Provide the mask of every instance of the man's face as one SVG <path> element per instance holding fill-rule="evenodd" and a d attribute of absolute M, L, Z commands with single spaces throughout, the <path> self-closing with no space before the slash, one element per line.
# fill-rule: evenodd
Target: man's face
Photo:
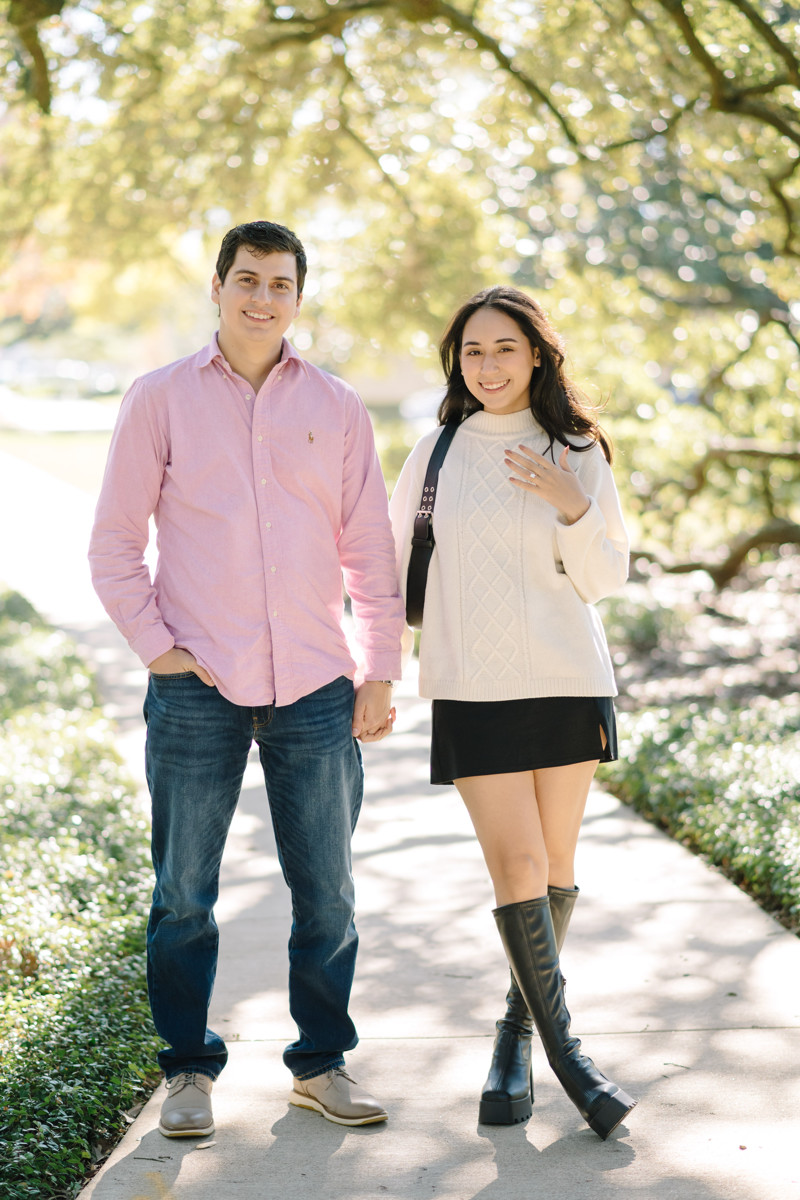
<path fill-rule="evenodd" d="M 220 306 L 220 336 L 223 341 L 252 353 L 262 346 L 266 352 L 278 344 L 300 310 L 302 296 L 297 293 L 296 258 L 291 252 L 274 252 L 258 255 L 241 245 L 223 283 L 214 275 L 211 292 L 212 300 Z"/>

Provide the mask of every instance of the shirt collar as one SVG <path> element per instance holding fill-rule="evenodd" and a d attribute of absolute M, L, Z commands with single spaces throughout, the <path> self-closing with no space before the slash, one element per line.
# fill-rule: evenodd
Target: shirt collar
<path fill-rule="evenodd" d="M 207 345 L 199 352 L 197 361 L 200 368 L 205 367 L 216 361 L 229 373 L 233 373 L 219 346 L 216 331 Z M 308 367 L 305 361 L 287 339 L 283 337 L 280 363 L 285 363 L 291 360 L 295 360 L 306 375 L 308 375 Z"/>

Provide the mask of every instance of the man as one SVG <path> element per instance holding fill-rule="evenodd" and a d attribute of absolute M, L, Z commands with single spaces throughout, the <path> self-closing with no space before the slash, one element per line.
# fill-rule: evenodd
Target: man
<path fill-rule="evenodd" d="M 340 1124 L 357 1125 L 386 1120 L 385 1109 L 344 1072 L 344 1053 L 358 1043 L 348 1006 L 357 946 L 349 843 L 362 799 L 363 774 L 358 743 L 379 740 L 393 728 L 392 681 L 399 676 L 403 606 L 397 590 L 386 494 L 366 409 L 350 386 L 301 359 L 284 335 L 300 309 L 307 261 L 299 239 L 283 226 L 259 220 L 233 228 L 223 239 L 210 292 L 219 309 L 219 332 L 202 351 L 136 380 L 124 399 L 110 449 L 89 551 L 95 587 L 110 616 L 150 671 L 146 703 L 146 772 L 153 810 L 152 846 L 156 880 L 148 929 L 148 984 L 155 1027 L 168 1045 L 158 1056 L 168 1082 L 159 1128 L 168 1137 L 206 1136 L 214 1130 L 210 1092 L 228 1057 L 223 1039 L 206 1025 L 216 967 L 218 932 L 213 916 L 220 862 L 252 741 L 259 747 L 281 866 L 292 895 L 289 1000 L 299 1037 L 283 1053 L 294 1080 L 290 1101 Z M 355 666 L 342 627 L 342 577 L 352 602 L 362 681 L 354 687 Z M 152 583 L 143 559 L 151 514 L 158 528 L 158 563 Z"/>

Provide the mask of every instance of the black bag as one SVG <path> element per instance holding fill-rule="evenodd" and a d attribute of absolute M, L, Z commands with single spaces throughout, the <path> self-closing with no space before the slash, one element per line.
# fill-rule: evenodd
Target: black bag
<path fill-rule="evenodd" d="M 406 597 L 406 618 L 409 626 L 421 628 L 427 578 L 430 561 L 435 542 L 433 532 L 432 518 L 439 472 L 456 431 L 461 423 L 459 419 L 445 424 L 436 442 L 429 461 L 419 506 L 414 521 L 411 554 L 408 567 Z"/>

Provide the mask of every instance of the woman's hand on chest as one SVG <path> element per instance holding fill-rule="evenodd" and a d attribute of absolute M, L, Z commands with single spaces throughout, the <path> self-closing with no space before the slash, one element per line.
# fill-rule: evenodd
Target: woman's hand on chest
<path fill-rule="evenodd" d="M 504 463 L 511 470 L 510 481 L 512 485 L 537 495 L 555 508 L 566 524 L 575 524 L 590 508 L 590 500 L 581 482 L 569 462 L 569 447 L 565 446 L 557 464 L 528 447 L 520 444 L 515 451 L 506 449 Z"/>

